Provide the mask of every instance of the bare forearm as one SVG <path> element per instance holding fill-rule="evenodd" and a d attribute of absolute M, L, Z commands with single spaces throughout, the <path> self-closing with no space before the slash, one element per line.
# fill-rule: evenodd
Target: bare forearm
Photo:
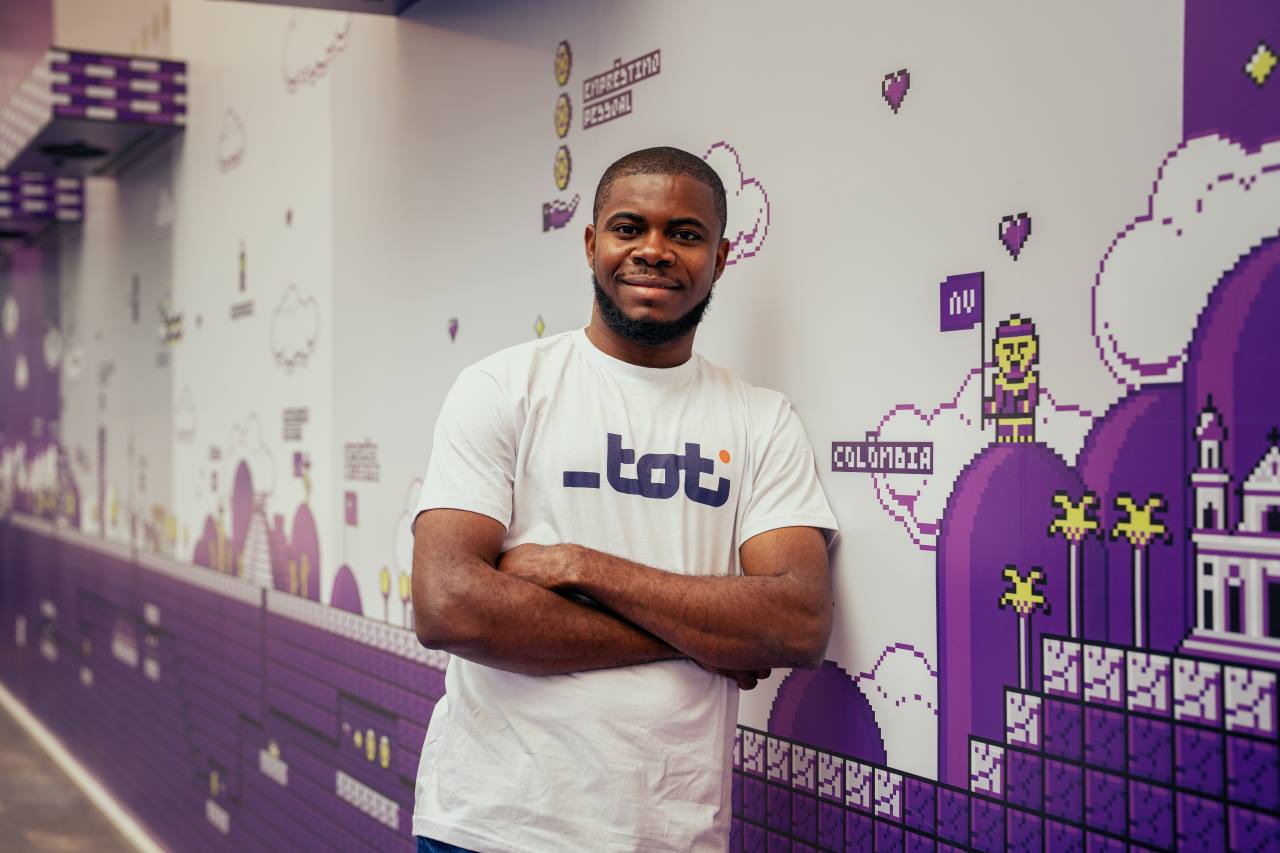
<path fill-rule="evenodd" d="M 558 594 L 501 573 L 479 560 L 474 565 L 452 570 L 434 584 L 415 581 L 415 615 L 419 635 L 433 647 L 494 668 L 531 675 L 550 675 L 647 663 L 685 656 L 654 636 L 603 611 L 573 602 Z"/>
<path fill-rule="evenodd" d="M 814 604 L 812 595 L 795 579 L 784 574 L 776 576 L 691 576 L 671 573 L 586 548 L 576 549 L 567 587 L 587 595 L 692 658 L 729 669 L 761 669 L 774 667 L 815 665 L 819 660 L 830 628 L 830 611 Z"/>

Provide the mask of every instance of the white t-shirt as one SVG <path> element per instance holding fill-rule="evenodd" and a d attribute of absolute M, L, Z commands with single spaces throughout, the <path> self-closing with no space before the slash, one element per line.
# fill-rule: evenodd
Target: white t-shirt
<path fill-rule="evenodd" d="M 668 370 L 631 365 L 600 352 L 581 329 L 507 349 L 463 370 L 443 405 L 417 510 L 451 507 L 489 515 L 507 527 L 503 551 L 525 543 L 575 543 L 679 574 L 739 575 L 738 546 L 759 533 L 786 526 L 814 526 L 834 537 L 837 526 L 820 486 L 811 447 L 789 402 L 777 392 L 751 386 L 699 356 Z M 417 775 L 414 833 L 479 851 L 721 851 L 727 847 L 730 818 L 730 767 L 738 701 L 738 687 L 688 661 L 671 661 L 556 676 L 530 676 L 503 671 L 455 657 L 448 664 L 445 696 L 434 709 Z"/>

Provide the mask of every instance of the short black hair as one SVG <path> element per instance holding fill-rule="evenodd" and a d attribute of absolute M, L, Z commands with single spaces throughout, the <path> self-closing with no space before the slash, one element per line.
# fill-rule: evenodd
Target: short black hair
<path fill-rule="evenodd" d="M 593 221 L 597 221 L 617 178 L 642 174 L 669 175 L 686 175 L 706 185 L 712 192 L 715 212 L 720 221 L 720 239 L 725 235 L 727 215 L 727 203 L 724 185 L 716 171 L 703 159 L 681 149 L 663 146 L 642 149 L 623 156 L 606 169 L 597 186 L 593 207 Z"/>

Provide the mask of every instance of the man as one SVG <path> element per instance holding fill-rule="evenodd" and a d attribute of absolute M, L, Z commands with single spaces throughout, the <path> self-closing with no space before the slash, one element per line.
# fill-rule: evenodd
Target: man
<path fill-rule="evenodd" d="M 728 845 L 730 770 L 739 688 L 750 689 L 772 667 L 816 666 L 823 659 L 833 616 L 827 547 L 836 530 L 802 426 L 783 395 L 747 384 L 692 352 L 694 335 L 727 260 L 725 189 L 705 161 L 677 148 L 652 148 L 630 154 L 610 166 L 600 181 L 584 242 L 596 293 L 588 327 L 504 350 L 464 370 L 442 406 L 415 524 L 413 596 L 417 636 L 425 646 L 451 652 L 444 697 L 434 710 L 420 761 L 413 826 L 420 850 L 539 851 L 722 850 Z"/>

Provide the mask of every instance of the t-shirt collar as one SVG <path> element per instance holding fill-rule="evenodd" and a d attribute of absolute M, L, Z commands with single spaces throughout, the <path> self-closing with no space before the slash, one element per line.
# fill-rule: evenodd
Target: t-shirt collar
<path fill-rule="evenodd" d="M 666 368 L 658 368 L 632 364 L 605 353 L 596 346 L 587 335 L 586 327 L 582 327 L 575 336 L 575 344 L 590 359 L 612 374 L 654 383 L 673 384 L 685 381 L 695 373 L 701 356 L 695 351 L 687 361 L 677 366 Z"/>

